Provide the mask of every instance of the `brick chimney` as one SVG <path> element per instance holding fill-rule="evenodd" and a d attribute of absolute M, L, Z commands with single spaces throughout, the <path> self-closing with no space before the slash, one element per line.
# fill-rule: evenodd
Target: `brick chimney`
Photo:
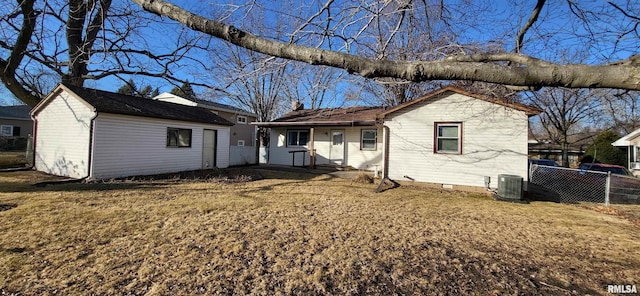
<path fill-rule="evenodd" d="M 304 104 L 302 102 L 295 100 L 297 101 L 292 101 L 291 110 L 292 111 L 296 111 L 305 109 L 304 108 Z"/>

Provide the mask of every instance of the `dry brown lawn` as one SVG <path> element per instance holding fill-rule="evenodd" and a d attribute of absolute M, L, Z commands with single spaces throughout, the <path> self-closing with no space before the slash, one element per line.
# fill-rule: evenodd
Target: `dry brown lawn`
<path fill-rule="evenodd" d="M 23 167 L 25 166 L 26 162 L 26 152 L 22 151 L 23 152 L 12 152 L 0 151 L 0 169 L 4 168 Z"/>
<path fill-rule="evenodd" d="M 230 183 L 201 181 L 183 183 L 151 181 L 53 185 L 36 188 L 29 183 L 48 177 L 34 172 L 0 173 L 0 294 L 39 295 L 97 295 L 292 294 L 424 294 L 606 294 L 608 284 L 640 284 L 640 227 L 624 217 L 584 207 L 544 202 L 521 204 L 499 202 L 480 195 L 420 188 L 402 187 L 374 194 L 375 184 L 364 184 L 330 177 L 278 172 L 256 171 L 266 178 L 254 182 Z M 632 206 L 624 209 L 637 213 L 640 208 Z"/>

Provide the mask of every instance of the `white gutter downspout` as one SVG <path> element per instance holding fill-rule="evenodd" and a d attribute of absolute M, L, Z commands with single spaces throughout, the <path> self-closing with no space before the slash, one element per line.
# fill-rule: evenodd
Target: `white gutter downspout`
<path fill-rule="evenodd" d="M 381 180 L 376 191 L 381 193 L 383 185 L 387 183 L 387 182 L 391 183 L 394 187 L 398 187 L 398 183 L 397 183 L 388 178 L 388 169 L 389 163 L 388 159 L 389 145 L 390 130 L 389 127 L 383 124 L 383 144 L 382 175 Z"/>
<path fill-rule="evenodd" d="M 89 131 L 90 133 L 89 138 L 88 157 L 89 155 L 88 164 L 88 169 L 87 176 L 81 179 L 81 180 L 85 180 L 90 179 L 92 173 L 93 165 L 93 146 L 95 142 L 95 138 L 94 140 L 95 135 L 94 131 L 95 125 L 95 118 L 97 118 L 98 114 L 98 113 L 94 106 L 93 111 L 95 115 L 90 119 L 90 124 Z"/>

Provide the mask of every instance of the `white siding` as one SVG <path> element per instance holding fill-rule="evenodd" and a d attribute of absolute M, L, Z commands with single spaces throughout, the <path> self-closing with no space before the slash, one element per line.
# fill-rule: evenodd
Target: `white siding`
<path fill-rule="evenodd" d="M 256 146 L 237 146 L 231 145 L 229 155 L 230 155 L 229 159 L 229 166 L 239 166 L 252 164 L 256 164 Z"/>
<path fill-rule="evenodd" d="M 376 165 L 381 166 L 382 162 L 382 129 L 378 127 L 377 149 L 372 151 L 361 150 L 360 145 L 361 129 L 377 129 L 374 127 L 316 127 L 314 134 L 314 149 L 316 149 L 316 165 L 330 164 L 330 136 L 331 130 L 345 130 L 344 142 L 345 150 L 345 160 L 344 164 L 351 166 L 357 169 L 374 170 Z M 289 151 L 302 150 L 308 150 L 309 146 L 301 147 L 286 147 L 286 136 L 287 128 L 271 128 L 271 133 L 269 155 L 269 164 L 292 165 L 292 155 Z M 295 166 L 301 166 L 302 162 L 301 153 L 296 153 Z M 305 165 L 309 165 L 309 153 L 305 153 Z M 293 129 L 306 129 L 304 128 L 290 128 Z"/>
<path fill-rule="evenodd" d="M 101 113 L 97 117 L 94 122 L 94 131 L 92 168 L 91 177 L 99 179 L 137 175 L 153 174 L 202 169 L 202 163 L 203 129 L 217 130 L 217 166 L 223 168 L 229 166 L 229 127 L 222 126 L 167 120 Z M 166 147 L 167 127 L 192 129 L 192 142 L 189 148 Z"/>
<path fill-rule="evenodd" d="M 528 117 L 524 112 L 458 94 L 453 94 L 434 101 L 420 103 L 395 112 L 387 116 L 384 123 L 390 128 L 389 151 L 389 178 L 404 181 L 414 180 L 424 182 L 471 186 L 484 186 L 484 176 L 491 176 L 491 187 L 497 186 L 497 174 L 514 174 L 527 178 L 527 139 Z M 458 155 L 434 153 L 434 122 L 462 122 L 462 154 Z"/>
<path fill-rule="evenodd" d="M 51 99 L 46 106 L 35 115 L 37 123 L 37 132 L 35 142 L 35 169 L 51 174 L 76 178 L 83 178 L 89 176 L 89 155 L 91 120 L 95 114 L 90 107 L 83 102 L 63 91 L 61 94 Z"/>

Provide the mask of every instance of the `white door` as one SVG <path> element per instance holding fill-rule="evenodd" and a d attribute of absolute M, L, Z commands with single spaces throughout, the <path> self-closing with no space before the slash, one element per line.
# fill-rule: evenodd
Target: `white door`
<path fill-rule="evenodd" d="M 345 164 L 344 163 L 344 130 L 331 130 L 330 149 L 330 160 L 332 164 L 341 165 Z"/>
<path fill-rule="evenodd" d="M 216 135 L 217 135 L 215 130 L 203 130 L 203 144 L 202 165 L 203 169 L 210 169 L 216 167 Z"/>

